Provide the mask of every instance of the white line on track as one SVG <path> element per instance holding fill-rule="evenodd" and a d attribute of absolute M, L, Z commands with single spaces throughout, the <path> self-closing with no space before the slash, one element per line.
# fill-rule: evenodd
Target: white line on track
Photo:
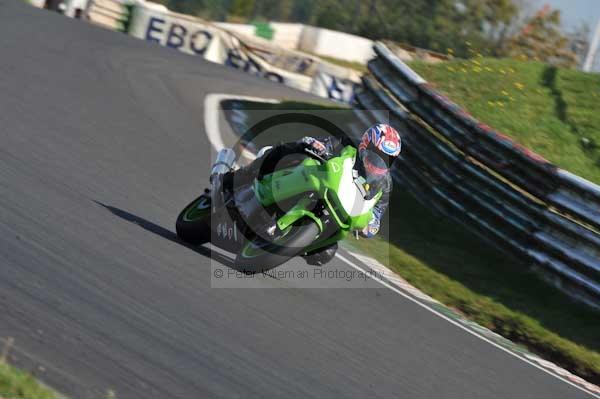
<path fill-rule="evenodd" d="M 446 316 L 432 308 L 396 286 L 381 279 L 372 273 L 366 273 L 368 276 L 382 285 L 414 303 L 420 307 L 430 312 L 465 331 L 470 334 L 486 342 L 508 354 L 542 371 L 547 374 L 568 384 L 588 394 L 592 397 L 600 399 L 599 395 L 569 380 L 494 342 L 477 332 Z M 280 100 L 222 93 L 213 93 L 206 96 L 204 104 L 205 128 L 207 136 L 215 151 L 218 151 L 224 147 L 219 128 L 219 105 L 221 101 L 229 99 L 236 99 L 269 103 L 279 103 Z M 354 269 L 364 272 L 370 270 L 370 266 L 361 267 L 347 258 L 336 252 L 336 257 Z M 387 269 L 391 275 L 396 274 L 392 271 Z"/>
<path fill-rule="evenodd" d="M 458 322 L 442 314 L 408 294 L 391 284 L 379 278 L 372 273 L 365 273 L 370 277 L 384 286 L 430 312 L 458 327 L 470 334 L 475 336 L 512 356 L 517 358 L 558 379 L 596 398 L 600 398 L 600 396 L 572 382 L 525 358 L 494 342 L 489 339 L 470 329 Z M 363 272 L 368 271 L 368 267 L 362 268 L 355 263 L 338 253 L 336 253 L 336 257 L 355 269 Z"/>
<path fill-rule="evenodd" d="M 263 98 L 239 95 L 233 95 L 222 93 L 212 93 L 205 96 L 204 111 L 205 129 L 207 136 L 213 147 L 217 152 L 224 147 L 219 126 L 219 117 L 220 103 L 225 100 L 231 99 L 235 99 L 275 104 L 281 102 L 275 99 L 267 99 Z"/>

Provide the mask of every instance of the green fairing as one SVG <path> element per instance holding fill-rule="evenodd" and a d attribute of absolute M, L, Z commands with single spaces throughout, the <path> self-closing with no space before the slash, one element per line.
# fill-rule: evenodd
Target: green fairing
<path fill-rule="evenodd" d="M 314 204 L 314 200 L 308 197 L 309 193 L 315 193 L 314 199 L 322 199 L 333 219 L 339 227 L 339 232 L 323 240 L 318 239 L 307 251 L 332 244 L 344 238 L 350 231 L 362 229 L 367 226 L 372 217 L 372 207 L 358 215 L 350 215 L 344 208 L 342 199 L 338 196 L 342 190 L 344 163 L 350 161 L 353 165 L 357 152 L 353 146 L 347 146 L 342 151 L 340 156 L 332 158 L 323 163 L 311 158 L 304 159 L 298 166 L 273 172 L 255 183 L 254 189 L 259 200 L 263 206 L 269 206 L 297 196 L 303 196 L 300 201 L 277 221 L 278 228 L 283 230 L 302 218 L 307 217 L 315 221 L 322 233 L 323 227 L 321 219 L 311 211 L 308 207 Z M 372 201 L 373 204 L 377 202 L 382 194 L 380 190 Z M 346 185 L 351 184 L 346 181 Z"/>
<path fill-rule="evenodd" d="M 278 220 L 277 224 L 280 230 L 284 230 L 295 222 L 303 217 L 308 217 L 314 220 L 319 227 L 319 231 L 323 231 L 323 226 L 321 220 L 317 217 L 311 212 L 305 209 L 310 204 L 310 200 L 306 198 L 302 198 L 296 205 Z"/>

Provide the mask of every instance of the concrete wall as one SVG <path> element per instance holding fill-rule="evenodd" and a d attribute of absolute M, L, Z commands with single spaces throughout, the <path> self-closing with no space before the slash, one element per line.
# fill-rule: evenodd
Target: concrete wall
<path fill-rule="evenodd" d="M 255 32 L 255 26 L 247 24 L 229 23 L 222 22 L 218 22 L 214 24 L 221 28 L 232 32 L 235 34 L 239 34 L 247 36 L 254 36 Z"/>
<path fill-rule="evenodd" d="M 272 42 L 285 49 L 292 50 L 297 49 L 304 25 L 293 23 L 285 23 L 271 22 L 270 25 L 274 32 Z M 234 33 L 241 34 L 247 36 L 255 36 L 255 26 L 247 24 L 227 23 L 215 23 L 219 27 L 230 31 Z"/>
<path fill-rule="evenodd" d="M 134 12 L 129 32 L 132 36 L 178 50 L 191 55 L 198 55 L 210 61 L 227 65 L 304 91 L 310 91 L 313 78 L 308 76 L 283 69 L 269 64 L 265 60 L 246 50 L 238 38 L 228 33 L 212 23 L 190 16 L 169 11 L 164 6 L 148 2 L 139 1 Z"/>
<path fill-rule="evenodd" d="M 277 45 L 285 49 L 294 50 L 298 50 L 354 62 L 365 63 L 374 56 L 372 48 L 373 42 L 370 40 L 362 37 L 341 32 L 300 24 L 271 22 L 270 25 L 274 31 L 272 42 Z M 255 33 L 255 29 L 254 25 L 226 23 L 217 23 L 218 26 L 236 33 L 252 37 Z"/>
<path fill-rule="evenodd" d="M 315 57 L 307 56 L 303 53 L 284 48 L 280 42 L 288 47 L 297 46 L 305 26 L 297 24 L 273 24 L 275 40 L 271 41 L 254 36 L 255 27 L 251 25 L 229 24 L 216 24 L 191 16 L 172 12 L 162 5 L 142 0 L 135 0 L 133 15 L 122 5 L 133 0 L 89 0 L 90 4 L 87 10 L 88 21 L 115 30 L 123 30 L 123 24 L 127 24 L 129 35 L 192 55 L 199 56 L 209 61 L 235 68 L 319 96 L 349 103 L 360 83 L 360 74 L 352 69 L 330 64 Z"/>
<path fill-rule="evenodd" d="M 370 59 L 374 57 L 374 53 L 372 49 L 373 43 L 371 40 L 358 36 L 337 31 L 309 26 L 305 26 L 301 36 L 298 49 L 304 51 L 321 55 L 354 62 L 365 63 Z"/>
<path fill-rule="evenodd" d="M 281 23 L 273 22 L 269 24 L 274 30 L 274 34 L 273 41 L 280 46 L 284 48 L 292 50 L 297 49 L 302 32 L 305 25 L 294 23 Z"/>
<path fill-rule="evenodd" d="M 225 56 L 218 39 L 220 32 L 218 28 L 205 21 L 189 16 L 172 12 L 162 5 L 149 2 L 138 2 L 130 28 L 129 34 L 144 40 L 157 43 L 183 52 L 192 55 L 200 55 L 213 62 L 222 63 Z"/>

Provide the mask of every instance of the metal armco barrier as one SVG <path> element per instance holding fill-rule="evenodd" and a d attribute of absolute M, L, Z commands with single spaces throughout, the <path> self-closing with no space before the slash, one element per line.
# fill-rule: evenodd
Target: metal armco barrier
<path fill-rule="evenodd" d="M 363 77 L 363 91 L 355 95 L 355 107 L 366 111 L 370 118 L 365 124 L 381 119 L 380 110 L 389 111 L 392 124 L 400 129 L 405 145 L 395 177 L 423 203 L 438 212 L 449 216 L 473 230 L 498 247 L 534 265 L 564 290 L 589 304 L 600 307 L 600 187 L 558 168 L 546 160 L 477 120 L 437 91 L 399 59 L 383 43 L 377 43 L 374 48 L 377 55 L 368 65 L 371 75 Z M 366 113 L 359 112 L 363 119 Z"/>

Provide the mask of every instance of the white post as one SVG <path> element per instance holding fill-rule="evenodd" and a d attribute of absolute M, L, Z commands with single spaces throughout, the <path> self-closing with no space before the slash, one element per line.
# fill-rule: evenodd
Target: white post
<path fill-rule="evenodd" d="M 599 45 L 600 45 L 600 18 L 595 30 L 582 68 L 584 72 L 590 72 L 594 63 Z"/>

